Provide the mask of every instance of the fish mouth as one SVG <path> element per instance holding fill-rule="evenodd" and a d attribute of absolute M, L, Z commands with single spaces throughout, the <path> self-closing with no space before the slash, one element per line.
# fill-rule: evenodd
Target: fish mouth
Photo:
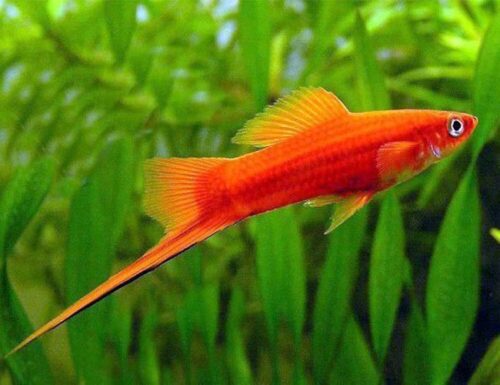
<path fill-rule="evenodd" d="M 478 118 L 476 116 L 472 115 L 473 124 L 473 128 L 475 128 L 477 126 L 478 122 Z"/>

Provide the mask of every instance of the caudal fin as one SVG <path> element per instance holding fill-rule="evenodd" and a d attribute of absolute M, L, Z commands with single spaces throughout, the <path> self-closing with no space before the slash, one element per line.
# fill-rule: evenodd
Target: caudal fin
<path fill-rule="evenodd" d="M 145 209 L 148 214 L 164 225 L 167 232 L 194 222 L 205 212 L 210 211 L 210 207 L 214 204 L 216 199 L 213 195 L 212 190 L 213 180 L 211 171 L 229 160 L 225 158 L 172 158 L 166 159 L 156 158 L 145 161 Z"/>
<path fill-rule="evenodd" d="M 120 271 L 89 293 L 70 306 L 56 317 L 41 327 L 23 341 L 11 351 L 9 355 L 19 350 L 85 309 L 123 286 L 157 267 L 178 254 L 197 243 L 202 241 L 222 229 L 234 222 L 221 210 L 210 211 L 206 209 L 211 206 L 216 197 L 210 196 L 210 171 L 215 167 L 228 160 L 225 159 L 202 158 L 198 159 L 192 158 L 183 159 L 176 158 L 172 159 L 157 159 L 149 160 L 146 164 L 146 212 L 164 224 L 168 232 L 159 243 L 134 262 Z"/>

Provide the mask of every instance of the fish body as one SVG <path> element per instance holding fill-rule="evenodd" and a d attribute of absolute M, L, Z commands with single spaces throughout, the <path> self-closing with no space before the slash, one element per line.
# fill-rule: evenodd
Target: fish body
<path fill-rule="evenodd" d="M 159 266 L 188 248 L 229 226 L 250 216 L 302 201 L 313 207 L 336 203 L 336 209 L 328 232 L 332 230 L 369 202 L 375 194 L 412 177 L 453 151 L 470 136 L 477 123 L 476 117 L 464 113 L 424 110 L 401 110 L 352 113 L 332 94 L 322 89 L 304 88 L 282 99 L 247 123 L 232 140 L 237 143 L 265 147 L 237 158 L 190 158 L 152 159 L 146 162 L 145 170 L 146 180 L 145 202 L 146 212 L 165 226 L 166 234 L 159 243 L 130 265 L 123 269 L 40 328 L 12 350 L 18 350 L 117 289 Z"/>
<path fill-rule="evenodd" d="M 257 214 L 294 203 L 305 201 L 314 206 L 316 197 L 332 197 L 334 203 L 339 203 L 342 199 L 355 195 L 373 195 L 414 176 L 449 153 L 458 143 L 449 139 L 446 127 L 452 117 L 459 117 L 471 131 L 476 124 L 473 116 L 442 111 L 424 110 L 396 110 L 362 113 L 350 113 L 311 128 L 273 145 L 228 161 L 211 170 L 208 179 L 219 204 L 214 210 L 224 210 L 236 221 Z"/>

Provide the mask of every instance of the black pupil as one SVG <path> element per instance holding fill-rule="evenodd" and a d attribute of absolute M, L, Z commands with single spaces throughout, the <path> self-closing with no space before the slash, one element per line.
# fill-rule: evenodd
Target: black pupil
<path fill-rule="evenodd" d="M 462 123 L 460 121 L 456 120 L 455 119 L 452 123 L 452 127 L 454 131 L 460 131 L 462 128 Z"/>

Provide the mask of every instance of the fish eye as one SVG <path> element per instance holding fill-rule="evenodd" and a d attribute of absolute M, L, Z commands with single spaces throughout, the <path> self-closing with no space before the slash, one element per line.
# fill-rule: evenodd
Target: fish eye
<path fill-rule="evenodd" d="M 451 118 L 448 124 L 448 133 L 453 137 L 459 137 L 464 131 L 464 123 L 458 118 Z"/>

